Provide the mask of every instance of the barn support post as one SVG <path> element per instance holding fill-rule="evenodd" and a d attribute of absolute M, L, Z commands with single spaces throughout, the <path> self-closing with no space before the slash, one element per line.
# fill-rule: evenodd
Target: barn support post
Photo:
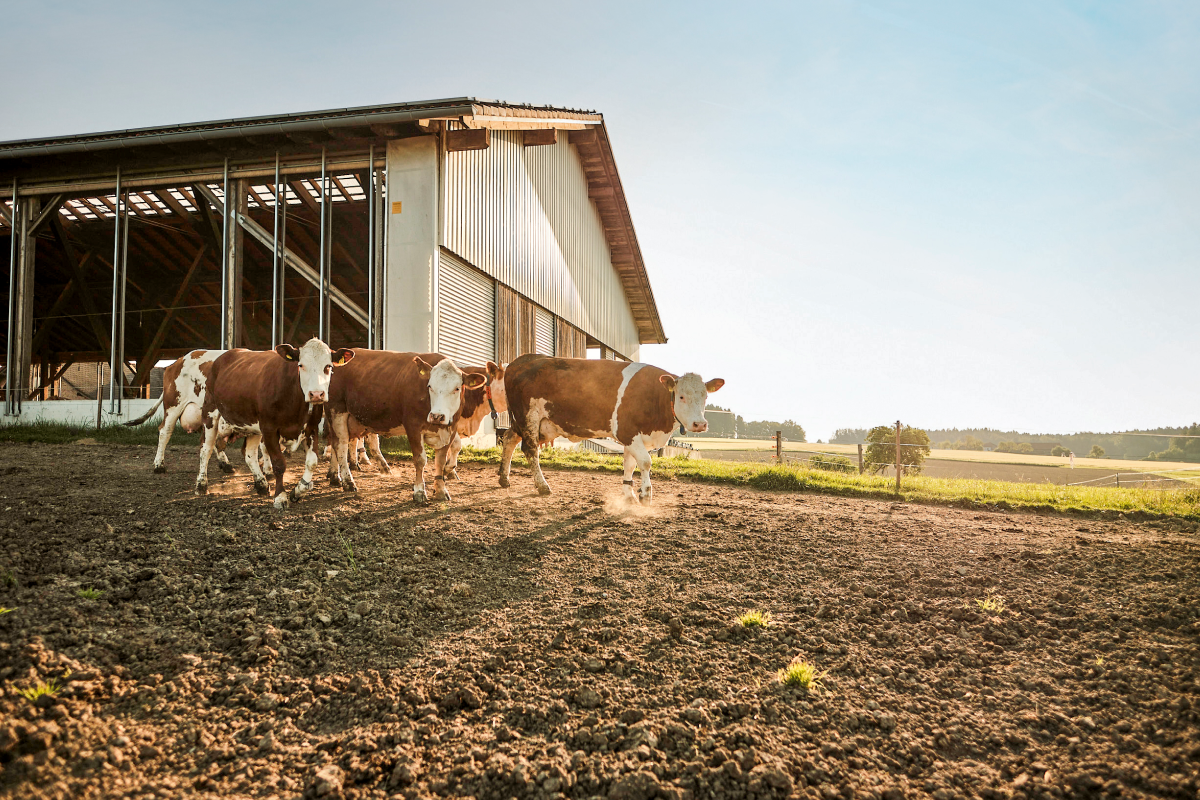
<path fill-rule="evenodd" d="M 120 331 L 124 321 L 120 314 L 120 309 L 122 274 L 122 227 L 121 222 L 122 204 L 121 172 L 119 165 L 117 171 L 115 196 L 113 268 L 111 331 L 110 340 L 110 404 L 109 413 L 115 415 L 120 413 L 121 407 L 120 386 L 123 375 L 122 363 L 123 355 L 120 351 Z"/>
<path fill-rule="evenodd" d="M 289 185 L 285 180 L 280 183 L 282 206 L 280 214 L 281 224 L 279 248 L 281 259 L 281 266 L 279 290 L 279 331 L 280 342 L 285 341 L 283 337 L 286 313 L 286 276 L 287 254 L 287 222 Z"/>
<path fill-rule="evenodd" d="M 899 495 L 901 487 L 901 457 L 900 453 L 901 449 L 901 422 L 898 420 L 895 425 L 896 429 L 895 463 L 896 477 L 896 486 L 895 491 Z"/>
<path fill-rule="evenodd" d="M 274 217 L 272 271 L 271 335 L 271 343 L 272 349 L 279 344 L 278 337 L 280 310 L 279 306 L 280 288 L 280 214 L 281 210 L 280 193 L 279 155 L 276 150 L 275 157 L 274 204 Z"/>
<path fill-rule="evenodd" d="M 13 370 L 15 330 L 15 294 L 17 270 L 17 249 L 19 210 L 16 178 L 13 183 L 11 214 L 8 218 L 10 229 L 10 248 L 8 306 L 6 338 L 7 345 L 5 367 L 6 372 L 5 385 L 5 415 L 11 415 L 16 413 L 13 408 Z"/>
<path fill-rule="evenodd" d="M 318 311 L 318 337 L 328 344 L 327 326 L 328 322 L 326 317 L 327 305 L 327 277 L 326 244 L 327 190 L 326 181 L 326 149 L 322 145 L 321 156 L 321 175 L 320 179 L 321 191 L 319 212 L 319 278 Z"/>
<path fill-rule="evenodd" d="M 248 212 L 248 195 L 246 178 L 235 178 L 228 182 L 224 209 L 225 251 L 223 260 L 222 291 L 222 349 L 230 349 L 243 346 L 244 334 L 242 298 L 243 294 L 244 229 L 240 222 Z"/>
<path fill-rule="evenodd" d="M 221 236 L 221 279 L 219 321 L 219 336 L 218 349 L 229 349 L 225 343 L 226 332 L 229 328 L 227 314 L 228 305 L 227 301 L 228 293 L 227 280 L 228 274 L 229 206 L 229 161 L 226 157 L 224 161 L 222 186 L 223 196 Z"/>
<path fill-rule="evenodd" d="M 367 349 L 375 349 L 376 318 L 375 309 L 375 279 L 376 275 L 375 260 L 375 232 L 376 198 L 374 154 L 374 144 L 369 147 L 369 162 L 366 187 L 368 240 L 367 269 L 368 316 L 367 337 Z"/>
<path fill-rule="evenodd" d="M 118 368 L 119 375 L 117 385 L 119 389 L 117 411 L 121 414 L 125 388 L 125 344 L 127 303 L 126 302 L 128 281 L 127 275 L 130 210 L 127 190 L 124 199 L 125 214 L 122 225 L 121 246 L 121 278 L 119 302 L 118 355 Z"/>

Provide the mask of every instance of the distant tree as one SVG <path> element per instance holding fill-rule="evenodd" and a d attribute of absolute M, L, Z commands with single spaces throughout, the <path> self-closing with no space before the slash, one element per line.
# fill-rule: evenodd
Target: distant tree
<path fill-rule="evenodd" d="M 894 426 L 879 426 L 871 429 L 867 437 L 868 446 L 865 455 L 865 461 L 869 464 L 868 469 L 875 474 L 880 473 L 896 463 L 896 431 Z M 930 453 L 930 439 L 924 430 L 904 426 L 901 432 L 900 441 L 900 461 L 902 470 L 907 473 L 918 474 L 922 471 L 924 459 Z"/>
<path fill-rule="evenodd" d="M 848 458 L 841 456 L 832 456 L 817 453 L 812 456 L 806 464 L 811 469 L 817 469 L 827 471 L 835 471 L 848 473 L 857 471 L 856 465 Z"/>
<path fill-rule="evenodd" d="M 1101 459 L 1105 457 L 1105 449 L 1099 445 L 1093 445 L 1088 454 L 1088 458 L 1094 458 Z"/>
<path fill-rule="evenodd" d="M 948 440 L 944 440 L 937 444 L 937 448 L 946 450 L 953 449 L 953 443 Z"/>
<path fill-rule="evenodd" d="M 983 441 L 973 436 L 969 435 L 955 443 L 955 449 L 964 450 L 980 451 L 984 450 L 984 445 Z"/>
<path fill-rule="evenodd" d="M 984 443 L 984 450 L 990 451 L 994 451 L 996 448 L 996 442 L 986 441 Z"/>
<path fill-rule="evenodd" d="M 1070 452 L 1068 449 L 1059 445 L 1054 447 L 1051 451 L 1051 455 L 1057 457 L 1064 457 L 1069 456 Z"/>
<path fill-rule="evenodd" d="M 1021 454 L 1032 454 L 1034 451 L 1032 444 L 1028 442 L 1022 442 L 1017 444 L 1014 452 Z"/>
<path fill-rule="evenodd" d="M 866 429 L 858 429 L 844 428 L 835 430 L 834 436 L 830 439 L 830 443 L 851 444 L 864 443 L 868 432 Z"/>

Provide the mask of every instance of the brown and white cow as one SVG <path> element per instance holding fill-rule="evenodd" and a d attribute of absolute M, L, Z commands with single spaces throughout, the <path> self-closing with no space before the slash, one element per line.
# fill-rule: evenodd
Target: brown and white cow
<path fill-rule="evenodd" d="M 161 405 L 164 414 L 159 430 L 158 446 L 153 465 L 154 473 L 166 473 L 165 454 L 176 423 L 180 424 L 187 433 L 194 433 L 202 428 L 201 411 L 204 401 L 205 391 L 212 362 L 225 351 L 221 350 L 194 350 L 174 362 L 164 370 L 162 397 L 146 414 L 123 424 L 136 427 L 151 418 Z M 225 431 L 219 429 L 215 445 L 218 465 L 222 472 L 230 473 L 234 471 L 225 451 L 230 438 Z M 269 476 L 271 467 L 264 451 L 260 448 L 259 455 Z"/>
<path fill-rule="evenodd" d="M 312 469 L 318 461 L 317 436 L 323 405 L 328 398 L 333 369 L 351 362 L 355 354 L 345 347 L 333 352 L 323 341 L 313 337 L 299 349 L 289 344 L 281 344 L 272 351 L 229 350 L 217 357 L 211 366 L 201 415 L 206 429 L 195 493 L 207 492 L 207 466 L 217 437 L 219 424 L 225 424 L 232 434 L 246 436 L 248 453 L 256 452 L 260 442 L 264 445 L 271 460 L 276 481 L 274 505 L 278 508 L 286 508 L 290 497 L 282 491 L 286 467 L 281 445 L 296 449 L 302 442 L 306 449 L 304 475 L 290 494 L 291 501 L 299 500 L 312 486 Z M 256 490 L 261 494 L 269 492 L 267 481 L 255 458 L 247 460 L 254 476 Z"/>
<path fill-rule="evenodd" d="M 355 359 L 347 367 L 336 372 L 330 387 L 330 399 L 326 409 L 326 420 L 334 450 L 330 465 L 330 482 L 341 482 L 345 491 L 356 491 L 357 487 L 348 467 L 347 448 L 352 426 L 361 426 L 366 433 L 389 436 L 406 435 L 412 451 L 415 470 L 413 489 L 414 501 L 427 502 L 424 473 L 427 461 L 423 445 L 428 444 L 435 448 L 434 499 L 448 500 L 443 471 L 447 451 L 454 434 L 454 427 L 463 413 L 474 414 L 475 408 L 469 408 L 471 393 L 487 384 L 487 375 L 466 374 L 441 354 L 354 349 Z M 375 445 L 381 471 L 391 471 Z"/>
<path fill-rule="evenodd" d="M 504 440 L 499 474 L 501 487 L 508 487 L 512 453 L 519 442 L 530 464 L 539 494 L 546 495 L 551 491 L 542 473 L 538 456 L 539 447 L 562 435 L 574 441 L 597 437 L 609 437 L 624 445 L 624 492 L 627 500 L 635 501 L 632 488 L 634 467 L 642 474 L 638 497 L 647 504 L 653 500 L 650 476 L 651 452 L 667 445 L 676 426 L 693 433 L 707 431 L 704 411 L 708 394 L 721 388 L 725 382 L 719 378 L 705 382 L 693 372 L 677 377 L 648 364 L 603 360 L 569 359 L 530 354 L 519 357 L 507 366 L 505 382 L 512 426 Z"/>
<path fill-rule="evenodd" d="M 490 362 L 486 367 L 462 367 L 464 374 L 483 374 L 487 376 L 487 382 L 483 388 L 465 392 L 463 402 L 464 410 L 455 427 L 455 433 L 450 443 L 443 472 L 446 479 L 457 480 L 457 469 L 458 457 L 463 445 L 462 438 L 474 436 L 478 431 L 485 416 L 491 415 L 495 425 L 496 415 L 508 411 L 507 396 L 504 380 L 505 368 Z"/>

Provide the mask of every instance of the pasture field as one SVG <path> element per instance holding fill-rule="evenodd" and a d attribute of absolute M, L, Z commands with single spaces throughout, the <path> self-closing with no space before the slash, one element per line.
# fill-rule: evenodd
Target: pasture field
<path fill-rule="evenodd" d="M 1200 536 L 1189 518 L 1146 521 L 967 509 L 696 482 L 665 469 L 656 482 L 656 506 L 634 510 L 619 502 L 619 481 L 611 472 L 549 469 L 553 496 L 538 498 L 527 469 L 515 463 L 511 490 L 497 488 L 494 464 L 462 463 L 453 502 L 418 506 L 410 501 L 411 466 L 398 461 L 392 476 L 363 472 L 356 496 L 327 487 L 321 473 L 312 494 L 285 513 L 251 492 L 249 475 L 211 473 L 210 495 L 193 497 L 194 450 L 173 448 L 165 475 L 152 475 L 150 446 L 0 444 L 0 499 L 6 510 L 0 561 L 0 795 L 17 798 L 168 797 L 419 798 L 796 798 L 832 800 L 1196 797 L 1200 677 Z M 776 675 L 798 659 L 816 669 L 817 690 L 782 685 Z M 787 488 L 800 472 L 760 469 L 764 484 Z M 769 613 L 769 625 L 747 629 L 737 620 L 751 610 Z"/>
<path fill-rule="evenodd" d="M 948 450 L 932 448 L 927 460 L 939 460 L 1052 467 L 1070 471 L 1069 459 L 1060 457 L 980 451 Z M 1075 460 L 1076 469 L 1101 469 L 1109 472 L 1124 471 L 1159 472 L 1176 470 L 1193 477 L 1200 476 L 1200 464 L 1184 462 L 1157 462 L 1117 459 L 1094 459 L 1077 456 Z M 747 439 L 726 439 L 695 437 L 679 437 L 700 451 L 738 451 L 775 450 L 774 441 Z M 850 445 L 783 442 L 784 452 L 822 452 L 857 457 L 857 445 Z"/>

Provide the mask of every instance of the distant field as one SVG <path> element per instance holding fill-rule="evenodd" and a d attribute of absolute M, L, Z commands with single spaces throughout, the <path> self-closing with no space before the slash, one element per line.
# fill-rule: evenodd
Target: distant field
<path fill-rule="evenodd" d="M 1069 460 L 1063 457 L 972 451 L 932 449 L 929 459 L 946 461 L 1033 466 L 1047 468 L 1069 469 Z M 1200 464 L 1179 462 L 1150 462 L 1137 460 L 1077 458 L 1075 459 L 1076 473 L 1081 469 L 1097 469 L 1110 473 L 1120 471 L 1157 472 L 1183 470 L 1181 476 L 1200 477 Z M 774 443 L 768 440 L 698 438 L 688 437 L 683 440 L 691 443 L 695 450 L 703 451 L 757 451 L 774 450 Z M 785 452 L 825 452 L 857 457 L 857 445 L 823 444 L 784 442 Z"/>

